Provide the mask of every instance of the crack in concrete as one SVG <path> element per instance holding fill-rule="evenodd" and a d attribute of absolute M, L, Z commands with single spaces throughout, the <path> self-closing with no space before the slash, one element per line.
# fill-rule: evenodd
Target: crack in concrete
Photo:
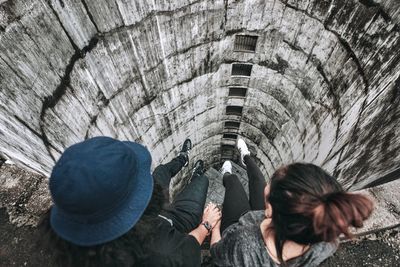
<path fill-rule="evenodd" d="M 291 43 L 288 41 L 284 39 L 281 40 L 288 45 L 292 50 L 299 51 L 303 52 L 305 54 L 304 50 L 298 46 L 295 46 L 297 45 Z M 295 39 L 296 41 L 296 38 Z"/>
<path fill-rule="evenodd" d="M 96 46 L 99 41 L 104 39 L 108 36 L 124 31 L 135 28 L 142 24 L 146 20 L 150 19 L 154 16 L 167 13 L 173 14 L 169 11 L 150 12 L 147 16 L 140 21 L 132 25 L 118 27 L 107 32 L 100 32 L 94 20 L 93 15 L 91 14 L 86 2 L 83 0 L 82 2 L 89 18 L 98 32 L 89 41 L 88 45 L 80 49 L 76 45 L 61 21 L 60 17 L 51 4 L 50 0 L 48 0 L 49 5 L 57 19 L 60 25 L 63 29 L 75 51 L 74 55 L 70 59 L 60 83 L 55 90 L 52 95 L 45 98 L 43 104 L 40 116 L 40 126 L 42 139 L 52 159 L 55 161 L 54 157 L 51 153 L 49 147 L 54 147 L 49 141 L 44 129 L 44 118 L 47 108 L 54 108 L 63 95 L 65 94 L 70 83 L 70 76 L 74 67 L 76 62 L 81 59 Z M 84 138 L 87 139 L 91 126 L 95 125 L 99 114 L 100 114 L 101 110 L 108 106 L 110 100 L 124 90 L 119 90 L 109 99 L 107 99 L 104 94 L 100 91 L 103 97 L 100 100 L 104 105 L 98 113 L 91 118 L 90 124 Z M 148 92 L 146 91 L 147 100 L 145 101 L 145 105 L 150 104 L 156 97 L 156 95 L 148 95 Z M 142 75 L 139 70 L 139 75 L 144 89 L 146 87 Z M 189 6 L 201 1 L 192 2 Z M 186 6 L 182 8 L 189 8 Z"/>
<path fill-rule="evenodd" d="M 42 141 L 43 139 L 43 135 L 35 130 L 30 126 L 29 125 L 29 124 L 16 115 L 14 115 L 14 118 L 25 127 L 35 135 L 41 139 Z M 58 149 L 51 144 L 49 144 L 51 147 L 52 148 L 58 152 L 61 153 Z"/>
<path fill-rule="evenodd" d="M 57 88 L 53 91 L 52 95 L 44 98 L 44 99 L 40 116 L 40 127 L 41 131 L 42 139 L 52 159 L 55 161 L 54 156 L 50 153 L 49 147 L 51 144 L 45 132 L 44 119 L 47 110 L 55 107 L 58 102 L 66 92 L 70 83 L 70 76 L 74 67 L 76 62 L 81 59 L 85 57 L 86 53 L 90 52 L 97 44 L 99 40 L 97 35 L 90 40 L 88 45 L 81 49 L 82 50 L 77 49 L 74 54 L 70 59 L 65 69 L 64 74 Z"/>
<path fill-rule="evenodd" d="M 97 99 L 99 99 L 99 103 L 100 101 L 103 105 L 99 107 L 99 111 L 93 116 L 90 119 L 89 125 L 87 130 L 86 131 L 84 139 L 88 139 L 89 132 L 92 126 L 95 126 L 97 122 L 97 119 L 104 106 L 106 106 L 108 105 L 110 100 L 106 98 L 103 92 L 99 90 L 98 92 Z"/>
<path fill-rule="evenodd" d="M 228 18 L 227 14 L 228 12 L 228 0 L 224 0 L 224 21 L 222 27 L 222 29 L 225 29 L 227 24 Z"/>
<path fill-rule="evenodd" d="M 73 55 L 70 59 L 65 69 L 64 74 L 61 78 L 60 84 L 56 88 L 52 95 L 44 98 L 41 111 L 39 124 L 41 133 L 42 140 L 47 150 L 49 155 L 55 163 L 55 158 L 51 152 L 50 147 L 53 147 L 50 142 L 45 132 L 44 119 L 46 111 L 50 108 L 54 108 L 63 95 L 65 94 L 70 83 L 70 76 L 76 62 L 80 59 L 84 57 L 87 52 L 94 48 L 98 41 L 98 37 L 96 35 L 90 40 L 88 45 L 81 50 L 79 48 L 75 43 L 69 33 L 64 26 L 58 14 L 55 10 L 50 0 L 47 0 L 48 5 L 57 19 L 59 24 L 62 28 L 68 39 L 75 51 Z"/>
<path fill-rule="evenodd" d="M 65 4 L 63 0 L 58 0 L 58 2 L 59 2 L 61 7 L 64 8 L 65 6 Z"/>
<path fill-rule="evenodd" d="M 86 2 L 86 0 L 82 0 L 82 3 L 85 9 L 90 20 L 94 26 L 96 30 L 96 32 L 100 32 L 100 31 L 96 23 L 95 22 L 93 15 L 92 15 Z"/>

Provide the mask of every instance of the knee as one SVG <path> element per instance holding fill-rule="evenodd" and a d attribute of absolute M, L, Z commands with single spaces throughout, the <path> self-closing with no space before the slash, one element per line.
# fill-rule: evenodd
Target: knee
<path fill-rule="evenodd" d="M 236 175 L 234 174 L 225 173 L 223 177 L 223 183 L 224 187 L 226 187 L 233 184 L 238 182 L 240 183 Z"/>
<path fill-rule="evenodd" d="M 157 174 L 161 172 L 162 172 L 163 168 L 164 170 L 164 165 L 161 164 L 159 165 L 154 169 L 153 173 L 154 174 L 152 175 Z"/>
<path fill-rule="evenodd" d="M 159 165 L 159 166 L 155 168 L 152 175 L 154 180 L 160 185 L 164 188 L 168 188 L 169 186 L 169 181 L 168 177 L 166 177 L 165 169 L 164 165 Z"/>
<path fill-rule="evenodd" d="M 200 181 L 200 182 L 204 188 L 205 187 L 207 190 L 209 185 L 209 180 L 207 176 L 203 174 L 201 175 L 196 177 L 195 179 L 199 181 Z"/>

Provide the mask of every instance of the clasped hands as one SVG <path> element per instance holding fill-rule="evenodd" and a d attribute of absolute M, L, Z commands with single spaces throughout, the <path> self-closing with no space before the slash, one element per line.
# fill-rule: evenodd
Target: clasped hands
<path fill-rule="evenodd" d="M 203 213 L 202 223 L 203 222 L 207 221 L 211 226 L 212 228 L 212 232 L 214 232 L 214 230 L 218 230 L 220 229 L 221 221 L 221 215 L 222 217 L 221 211 L 218 206 L 214 203 L 210 202 L 211 203 L 208 203 Z"/>

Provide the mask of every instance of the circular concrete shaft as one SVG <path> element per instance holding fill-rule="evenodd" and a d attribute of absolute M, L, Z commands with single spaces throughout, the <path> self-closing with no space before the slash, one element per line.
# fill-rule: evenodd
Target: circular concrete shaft
<path fill-rule="evenodd" d="M 246 140 L 266 176 L 270 176 L 278 166 L 295 161 L 307 161 L 320 165 L 337 176 L 346 188 L 357 189 L 398 174 L 400 141 L 398 134 L 400 125 L 400 53 L 400 6 L 397 0 L 267 0 L 263 1 L 203 0 L 172 1 L 80 0 L 0 0 L 0 152 L 3 157 L 48 176 L 55 161 L 67 146 L 93 136 L 106 135 L 123 140 L 134 140 L 146 145 L 152 153 L 155 165 L 174 157 L 184 139 L 189 136 L 194 142 L 193 157 L 206 159 L 208 165 L 218 164 L 223 158 L 232 156 L 232 139 L 237 133 Z M 243 51 L 237 43 L 241 38 L 249 44 L 256 39 L 255 51 Z M 231 87 L 247 88 L 245 95 L 229 96 Z M 227 106 L 236 106 L 233 114 L 226 115 Z"/>

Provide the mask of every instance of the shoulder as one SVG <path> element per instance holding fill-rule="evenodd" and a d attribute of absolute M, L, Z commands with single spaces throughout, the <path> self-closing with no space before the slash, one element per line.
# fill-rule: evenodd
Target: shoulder
<path fill-rule="evenodd" d="M 244 225 L 248 225 L 255 224 L 260 225 L 261 223 L 265 218 L 264 210 L 259 210 L 255 211 L 250 211 L 242 215 L 239 220 L 239 224 Z"/>

